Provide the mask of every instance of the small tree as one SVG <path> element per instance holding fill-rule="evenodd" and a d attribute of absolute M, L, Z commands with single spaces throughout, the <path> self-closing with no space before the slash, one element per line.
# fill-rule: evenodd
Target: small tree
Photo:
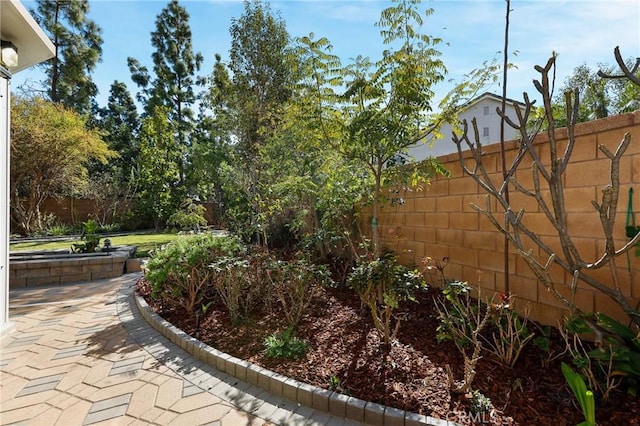
<path fill-rule="evenodd" d="M 83 186 L 87 183 L 87 166 L 92 161 L 104 163 L 118 154 L 110 150 L 97 131 L 87 129 L 86 119 L 70 109 L 39 98 L 28 99 L 15 96 L 12 99 L 10 194 L 11 208 L 11 218 L 21 231 L 27 234 L 42 228 L 40 206 L 47 197 L 55 197 Z"/>

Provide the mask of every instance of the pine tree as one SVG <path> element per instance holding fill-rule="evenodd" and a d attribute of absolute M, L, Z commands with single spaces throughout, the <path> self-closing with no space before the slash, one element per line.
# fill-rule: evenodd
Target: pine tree
<path fill-rule="evenodd" d="M 110 148 L 118 153 L 119 157 L 112 160 L 108 166 L 118 182 L 126 182 L 130 180 L 136 166 L 139 151 L 138 134 L 140 126 L 140 120 L 134 100 L 127 88 L 126 84 L 115 80 L 110 89 L 110 94 L 106 108 L 100 110 L 100 127 L 103 131 L 103 139 L 109 144 Z"/>
<path fill-rule="evenodd" d="M 91 74 L 102 57 L 102 46 L 101 30 L 93 21 L 87 18 L 89 11 L 89 0 L 37 0 L 38 7 L 32 12 L 38 22 L 48 35 L 55 45 L 55 53 L 54 57 L 42 65 L 45 69 L 46 79 L 43 83 L 46 89 L 47 97 L 55 103 L 60 103 L 82 114 L 89 114 L 92 109 L 92 101 L 99 91 L 92 79 Z"/>
<path fill-rule="evenodd" d="M 191 30 L 189 24 L 189 15 L 177 0 L 172 0 L 156 18 L 156 29 L 151 35 L 151 43 L 156 50 L 152 55 L 154 76 L 150 75 L 149 70 L 134 58 L 127 58 L 133 81 L 142 89 L 137 98 L 144 103 L 146 116 L 152 115 L 155 108 L 161 106 L 167 108 L 169 119 L 175 132 L 176 147 L 181 151 L 177 154 L 180 186 L 184 186 L 190 138 L 194 125 L 194 113 L 190 106 L 197 100 L 194 88 L 198 79 L 196 75 L 201 66 L 203 59 L 202 54 L 193 52 Z"/>

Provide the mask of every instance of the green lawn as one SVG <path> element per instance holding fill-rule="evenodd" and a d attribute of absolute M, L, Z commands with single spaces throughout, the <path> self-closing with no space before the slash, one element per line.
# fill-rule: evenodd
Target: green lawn
<path fill-rule="evenodd" d="M 133 233 L 125 235 L 109 236 L 101 237 L 101 246 L 106 238 L 110 238 L 112 246 L 122 246 L 124 245 L 137 246 L 137 257 L 147 257 L 150 251 L 155 249 L 177 238 L 179 234 L 173 233 L 159 233 L 155 234 L 145 233 Z M 14 243 L 10 244 L 10 251 L 37 250 L 68 249 L 78 240 L 71 239 L 59 241 L 33 241 Z"/>

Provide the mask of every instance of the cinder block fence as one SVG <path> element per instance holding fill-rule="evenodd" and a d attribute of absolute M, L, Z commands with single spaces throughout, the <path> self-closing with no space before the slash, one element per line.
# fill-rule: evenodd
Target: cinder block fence
<path fill-rule="evenodd" d="M 447 278 L 464 280 L 475 286 L 479 284 L 484 297 L 504 292 L 504 238 L 483 215 L 472 208 L 471 203 L 486 207 L 486 195 L 471 177 L 464 175 L 457 153 L 439 158 L 451 173 L 451 177 L 437 176 L 429 186 L 421 190 L 415 188 L 400 191 L 404 204 L 385 206 L 379 220 L 383 244 L 399 253 L 402 263 L 420 265 L 425 255 L 435 259 L 450 258 L 445 270 Z M 593 263 L 603 254 L 604 236 L 598 213 L 592 204 L 593 199 L 600 202 L 602 189 L 610 183 L 609 161 L 598 148 L 601 143 L 614 152 L 626 132 L 631 133 L 631 143 L 620 163 L 620 189 L 615 236 L 618 249 L 626 242 L 625 229 L 629 187 L 633 187 L 635 192 L 634 209 L 640 213 L 640 111 L 580 124 L 575 129 L 577 140 L 564 179 L 569 231 L 583 259 Z M 510 247 L 508 252 L 510 291 L 516 294 L 521 307 L 526 302 L 531 303 L 531 317 L 545 324 L 556 325 L 567 311 L 537 280 L 523 259 Z M 561 246 L 556 232 L 534 200 L 519 193 L 510 186 L 511 205 L 514 210 L 524 209 L 524 223 L 544 239 L 545 243 L 561 254 Z M 640 301 L 640 260 L 632 251 L 628 257 L 618 257 L 616 264 L 619 286 L 635 307 Z M 628 318 L 609 298 L 596 292 L 588 285 L 581 283 L 577 290 L 575 300 L 579 308 L 587 312 L 600 311 L 627 322 Z M 484 146 L 484 163 L 495 182 L 501 179 L 500 144 Z M 531 158 L 527 156 L 520 166 L 516 177 L 527 189 L 533 189 Z M 558 268 L 553 268 L 553 275 L 561 293 L 568 296 L 571 279 Z M 549 157 L 549 141 L 546 134 L 539 134 L 534 142 L 540 155 L 548 165 Z M 506 145 L 507 165 L 517 152 L 517 141 L 508 141 Z M 559 129 L 555 134 L 563 152 L 567 139 L 567 129 Z M 609 267 L 593 273 L 613 285 Z M 544 263 L 546 259 L 532 242 L 528 246 Z M 498 220 L 503 221 L 503 211 L 497 211 L 496 202 L 491 204 Z M 464 152 L 464 161 L 472 164 L 471 154 Z M 366 210 L 362 216 L 365 222 L 371 219 Z M 543 196 L 548 194 L 547 188 L 542 187 Z"/>

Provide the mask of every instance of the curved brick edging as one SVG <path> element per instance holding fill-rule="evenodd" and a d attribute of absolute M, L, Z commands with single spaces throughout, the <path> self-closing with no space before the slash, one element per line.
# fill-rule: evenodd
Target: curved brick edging
<path fill-rule="evenodd" d="M 201 361 L 207 363 L 222 372 L 260 388 L 275 396 L 285 398 L 305 406 L 339 417 L 372 425 L 389 426 L 458 426 L 453 422 L 447 421 L 370 402 L 303 383 L 222 352 L 194 338 L 157 315 L 148 305 L 145 300 L 134 292 L 136 305 L 147 323 L 175 344 Z"/>

